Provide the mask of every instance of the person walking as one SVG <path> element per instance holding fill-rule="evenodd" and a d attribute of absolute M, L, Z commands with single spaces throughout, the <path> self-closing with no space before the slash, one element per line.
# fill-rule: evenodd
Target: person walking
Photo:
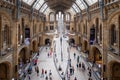
<path fill-rule="evenodd" d="M 53 75 L 52 74 L 51 69 L 49 72 L 49 76 Z"/>
<path fill-rule="evenodd" d="M 74 51 L 74 60 L 76 56 L 75 52 Z"/>
<path fill-rule="evenodd" d="M 74 66 L 72 66 L 72 73 L 74 76 Z"/>
<path fill-rule="evenodd" d="M 74 79 L 75 80 L 77 80 L 76 76 Z"/>
<path fill-rule="evenodd" d="M 79 64 L 79 68 L 81 68 L 81 61 Z"/>
<path fill-rule="evenodd" d="M 28 75 L 28 80 L 31 80 L 31 78 L 29 74 Z"/>
<path fill-rule="evenodd" d="M 39 67 L 37 65 L 36 68 L 37 76 L 39 76 Z"/>
<path fill-rule="evenodd" d="M 45 80 L 48 80 L 48 76 L 46 74 Z"/>
<path fill-rule="evenodd" d="M 76 66 L 78 70 L 78 62 L 76 65 Z"/>
<path fill-rule="evenodd" d="M 47 70 L 45 70 L 45 75 L 47 75 Z"/>
<path fill-rule="evenodd" d="M 79 56 L 77 56 L 77 63 L 79 63 Z"/>
<path fill-rule="evenodd" d="M 48 57 L 49 59 L 49 51 L 47 55 Z"/>
<path fill-rule="evenodd" d="M 89 69 L 89 77 L 91 77 L 91 69 Z"/>

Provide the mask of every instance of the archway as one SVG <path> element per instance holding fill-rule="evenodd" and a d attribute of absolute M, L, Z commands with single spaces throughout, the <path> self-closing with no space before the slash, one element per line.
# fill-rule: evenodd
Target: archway
<path fill-rule="evenodd" d="M 1 68 L 0 73 L 0 80 L 10 80 L 10 69 L 11 65 L 10 67 L 9 63 L 3 62 L 4 63 L 0 63 L 0 70 Z"/>
<path fill-rule="evenodd" d="M 25 48 L 21 49 L 21 50 L 18 57 L 18 61 L 19 67 L 22 67 L 25 63 L 26 65 L 26 59 L 27 61 L 26 56 L 26 49 Z"/>
<path fill-rule="evenodd" d="M 97 63 L 101 63 L 102 61 L 102 55 L 98 48 L 94 47 L 93 50 L 94 58 L 94 62 Z"/>
<path fill-rule="evenodd" d="M 45 45 L 50 45 L 50 39 L 46 38 L 48 39 L 45 39 Z"/>
<path fill-rule="evenodd" d="M 75 40 L 72 38 L 70 39 L 69 40 L 69 45 L 73 46 L 75 44 Z"/>
<path fill-rule="evenodd" d="M 108 80 L 120 80 L 120 63 L 116 61 L 112 61 L 112 63 L 111 61 L 109 65 L 110 69 L 110 77 L 112 77 Z"/>
<path fill-rule="evenodd" d="M 99 49 L 95 47 L 93 49 L 93 58 L 94 58 L 93 62 L 93 66 L 95 70 L 96 71 L 100 74 L 98 75 L 101 76 L 102 68 L 102 55 Z"/>

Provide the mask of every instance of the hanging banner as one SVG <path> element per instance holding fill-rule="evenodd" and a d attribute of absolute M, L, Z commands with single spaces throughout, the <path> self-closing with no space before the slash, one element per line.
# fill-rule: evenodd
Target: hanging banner
<path fill-rule="evenodd" d="M 90 45 L 93 45 L 95 38 L 95 28 L 91 28 L 90 31 L 90 43 L 89 41 Z"/>

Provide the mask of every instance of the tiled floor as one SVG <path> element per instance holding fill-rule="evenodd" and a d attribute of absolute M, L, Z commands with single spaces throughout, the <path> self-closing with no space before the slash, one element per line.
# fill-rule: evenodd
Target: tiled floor
<path fill-rule="evenodd" d="M 73 73 L 75 74 L 70 76 L 70 80 L 74 80 L 75 77 L 77 77 L 77 80 L 88 80 L 88 72 L 87 70 L 83 71 L 82 69 L 77 69 L 76 65 L 77 61 L 76 59 L 78 58 L 75 58 L 74 60 L 74 52 L 76 53 L 76 57 L 81 55 L 80 54 L 75 48 L 71 47 L 73 48 L 70 48 L 69 52 L 71 53 L 69 53 L 68 54 L 67 48 L 69 48 L 69 46 L 66 40 L 66 39 L 63 38 L 62 41 L 62 47 L 63 61 L 61 61 L 61 45 L 60 38 L 56 38 L 55 40 L 55 44 L 53 44 L 54 47 L 53 52 L 55 52 L 51 54 L 53 55 L 49 57 L 48 56 L 47 54 L 50 52 L 50 49 L 47 49 L 47 51 L 45 46 L 40 53 L 39 57 L 38 58 L 38 62 L 39 72 L 40 72 L 38 77 L 36 72 L 35 71 L 34 66 L 33 67 L 33 71 L 31 75 L 30 74 L 31 80 L 45 80 L 45 77 L 43 77 L 41 78 L 42 67 L 44 70 L 47 70 L 47 76 L 49 72 L 50 69 L 52 72 L 52 80 L 62 80 L 60 76 L 62 72 L 66 73 L 66 71 L 68 63 L 68 58 L 69 54 L 70 54 L 71 61 L 71 65 L 74 66 L 75 72 Z M 61 66 L 62 70 L 63 71 L 59 71 L 58 69 L 59 65 Z M 80 57 L 80 62 L 81 62 L 85 63 L 83 59 L 81 58 Z M 56 60 L 57 57 L 58 62 L 54 62 L 54 58 Z M 53 57 L 54 54 L 58 55 L 55 57 Z M 29 80 L 27 76 L 25 80 Z M 86 67 L 87 69 L 87 66 Z"/>

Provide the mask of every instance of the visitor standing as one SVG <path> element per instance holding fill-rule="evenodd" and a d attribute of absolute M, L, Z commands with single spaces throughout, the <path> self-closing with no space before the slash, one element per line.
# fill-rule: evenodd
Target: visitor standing
<path fill-rule="evenodd" d="M 44 69 L 42 67 L 41 77 L 44 77 Z"/>

